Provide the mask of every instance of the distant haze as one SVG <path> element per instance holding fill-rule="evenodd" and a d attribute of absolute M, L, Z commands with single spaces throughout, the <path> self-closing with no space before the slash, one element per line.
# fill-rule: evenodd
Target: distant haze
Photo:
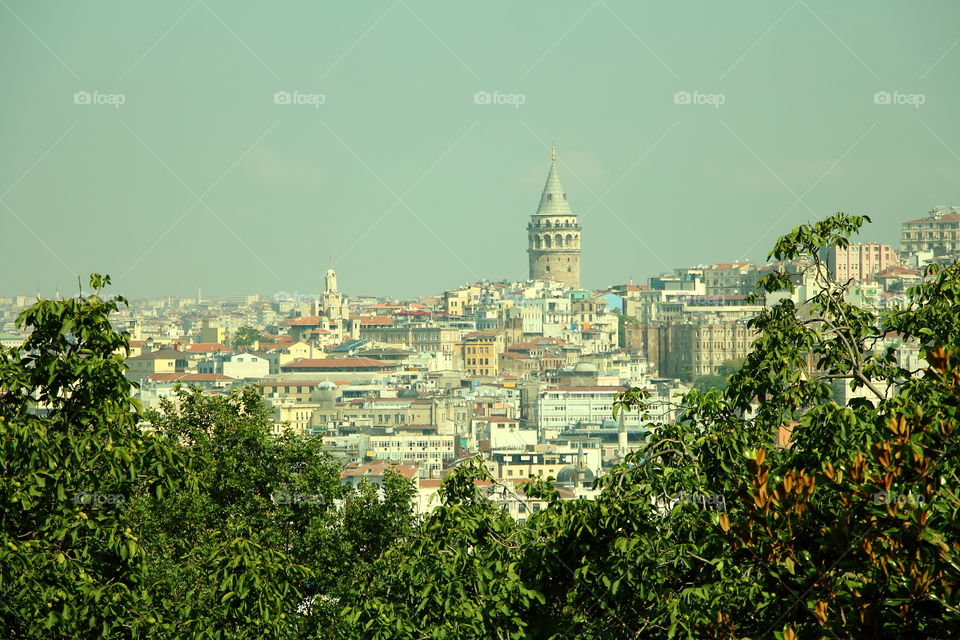
<path fill-rule="evenodd" d="M 76 274 L 110 273 L 117 292 L 130 296 L 317 292 L 325 270 L 333 265 L 345 293 L 405 297 L 428 295 L 478 278 L 520 280 L 527 276 L 525 224 L 536 208 L 556 141 L 562 182 L 583 226 L 582 283 L 594 289 L 693 264 L 764 258 L 774 239 L 793 226 L 841 210 L 874 218 L 863 239 L 898 244 L 901 221 L 924 216 L 931 205 L 960 203 L 960 36 L 959 2 L 845 1 L 638 2 L 626 0 L 453 3 L 420 1 L 245 3 L 211 0 L 59 2 L 0 1 L 0 295 L 75 291 Z"/>

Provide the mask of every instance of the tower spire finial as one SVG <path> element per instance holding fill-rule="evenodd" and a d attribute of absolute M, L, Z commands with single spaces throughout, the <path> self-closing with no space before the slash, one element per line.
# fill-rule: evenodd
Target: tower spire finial
<path fill-rule="evenodd" d="M 555 162 L 557 158 L 556 149 L 556 145 L 554 142 L 552 145 L 552 162 Z"/>

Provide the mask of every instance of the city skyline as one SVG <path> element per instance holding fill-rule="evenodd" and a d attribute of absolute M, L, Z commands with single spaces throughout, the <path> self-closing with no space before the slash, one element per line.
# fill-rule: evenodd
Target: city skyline
<path fill-rule="evenodd" d="M 953 205 L 960 162 L 960 126 L 952 116 L 960 51 L 951 29 L 960 7 L 942 1 L 922 16 L 903 6 L 806 2 L 751 3 L 742 15 L 700 1 L 683 7 L 641 7 L 615 2 L 453 10 L 400 2 L 361 7 L 292 7 L 289 13 L 238 8 L 211 0 L 142 8 L 107 2 L 95 8 L 63 7 L 55 14 L 23 1 L 0 6 L 0 66 L 10 91 L 0 110 L 6 152 L 0 160 L 0 293 L 71 293 L 90 271 L 111 274 L 115 291 L 132 298 L 195 295 L 198 288 L 214 296 L 319 290 L 324 271 L 332 266 L 350 294 L 405 298 L 425 296 L 474 280 L 523 280 L 526 273 L 526 224 L 536 210 L 552 143 L 557 143 L 565 190 L 584 227 L 582 285 L 593 290 L 686 266 L 747 259 L 761 263 L 773 239 L 791 227 L 841 210 L 874 218 L 859 240 L 898 243 L 901 221 L 922 217 L 932 205 Z"/>

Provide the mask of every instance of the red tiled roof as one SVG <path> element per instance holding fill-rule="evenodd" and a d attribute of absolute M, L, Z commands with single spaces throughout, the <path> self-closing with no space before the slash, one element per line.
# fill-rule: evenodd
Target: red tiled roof
<path fill-rule="evenodd" d="M 352 318 L 353 320 L 359 322 L 360 326 L 393 325 L 393 318 L 388 316 L 375 316 L 357 316 Z"/>
<path fill-rule="evenodd" d="M 161 349 L 142 354 L 134 357 L 128 358 L 128 360 L 140 360 L 144 361 L 153 360 L 165 359 L 182 360 L 186 359 L 183 352 L 175 349 Z"/>
<path fill-rule="evenodd" d="M 145 376 L 147 380 L 158 382 L 182 381 L 191 382 L 232 381 L 236 379 L 234 378 L 220 374 L 189 374 L 181 372 L 168 372 L 164 373 L 155 373 Z"/>
<path fill-rule="evenodd" d="M 883 277 L 902 275 L 911 275 L 918 276 L 921 274 L 917 270 L 898 265 L 891 265 L 882 271 L 875 273 L 874 276 L 878 278 Z"/>
<path fill-rule="evenodd" d="M 359 358 L 328 358 L 314 359 L 304 358 L 282 366 L 285 368 L 320 368 L 331 369 L 348 367 L 375 368 L 388 368 L 396 365 L 368 358 L 357 357 Z"/>
<path fill-rule="evenodd" d="M 408 479 L 412 479 L 417 474 L 417 468 L 414 466 L 398 464 L 383 460 L 376 460 L 371 462 L 359 463 L 350 463 L 341 475 L 341 479 L 345 479 L 355 477 L 363 477 L 368 475 L 381 476 L 387 471 L 391 469 L 399 473 Z"/>
<path fill-rule="evenodd" d="M 379 303 L 377 304 L 364 306 L 363 309 L 400 309 L 404 306 L 400 304 Z"/>
<path fill-rule="evenodd" d="M 314 326 L 322 324 L 323 320 L 321 316 L 304 316 L 282 321 L 284 322 L 280 323 L 291 326 Z"/>
<path fill-rule="evenodd" d="M 233 350 L 219 343 L 194 343 L 186 346 L 186 351 L 192 353 L 203 353 L 220 352 L 233 353 Z"/>

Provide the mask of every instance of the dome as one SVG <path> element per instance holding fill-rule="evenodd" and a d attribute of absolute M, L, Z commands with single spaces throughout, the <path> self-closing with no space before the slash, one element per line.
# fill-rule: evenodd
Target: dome
<path fill-rule="evenodd" d="M 314 403 L 319 402 L 325 402 L 330 403 L 336 401 L 337 386 L 333 382 L 327 381 L 319 383 L 309 397 L 309 401 Z"/>
<path fill-rule="evenodd" d="M 587 483 L 592 483 L 595 479 L 595 474 L 589 469 L 585 467 L 581 469 L 574 465 L 567 465 L 560 470 L 557 475 L 557 482 L 568 483 L 574 483 L 580 481 Z"/>

